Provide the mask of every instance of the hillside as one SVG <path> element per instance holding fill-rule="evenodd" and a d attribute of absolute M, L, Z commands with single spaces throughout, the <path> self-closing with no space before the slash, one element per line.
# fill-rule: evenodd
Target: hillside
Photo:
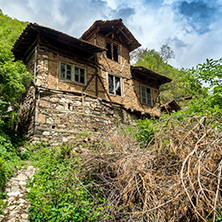
<path fill-rule="evenodd" d="M 4 15 L 0 8 L 0 40 L 1 44 L 4 44 L 10 46 L 8 47 L 12 47 L 15 42 L 24 29 L 28 23 L 26 22 L 24 22 L 14 19 L 11 18 L 6 15 Z"/>

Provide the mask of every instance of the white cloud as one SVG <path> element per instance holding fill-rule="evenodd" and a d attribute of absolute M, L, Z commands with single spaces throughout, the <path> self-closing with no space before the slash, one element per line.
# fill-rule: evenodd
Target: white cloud
<path fill-rule="evenodd" d="M 95 20 L 101 20 L 112 19 L 122 17 L 125 24 L 142 45 L 150 49 L 159 50 L 162 44 L 168 44 L 175 51 L 176 59 L 170 62 L 178 67 L 190 67 L 202 62 L 207 58 L 218 58 L 222 56 L 221 38 L 222 34 L 221 22 L 222 4 L 221 0 L 214 1 L 206 0 L 127 0 L 46 0 L 0 0 L 1 9 L 12 18 L 16 18 L 23 21 L 35 22 L 40 24 L 63 32 L 76 37 L 80 37 L 82 33 L 92 25 Z M 185 11 L 185 14 L 182 14 L 179 7 L 183 1 L 188 3 L 184 6 L 188 7 L 204 5 L 206 10 L 214 10 L 214 15 L 208 14 L 203 18 L 200 16 L 206 14 L 189 14 L 189 11 Z M 208 27 L 203 34 L 199 33 L 194 27 L 200 30 L 206 23 Z M 198 21 L 192 18 L 199 15 Z"/>

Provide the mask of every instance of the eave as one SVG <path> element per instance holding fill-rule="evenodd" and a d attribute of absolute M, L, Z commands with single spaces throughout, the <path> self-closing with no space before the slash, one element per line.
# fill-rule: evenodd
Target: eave
<path fill-rule="evenodd" d="M 168 83 L 172 81 L 173 80 L 165 76 L 159 74 L 153 71 L 148 69 L 141 66 L 131 66 L 131 68 L 132 78 L 137 80 L 141 80 L 141 81 L 150 85 L 156 86 L 157 87 L 163 84 Z"/>
<path fill-rule="evenodd" d="M 122 19 L 117 19 L 115 20 L 109 20 L 105 21 L 99 20 L 95 22 L 94 23 L 81 37 L 81 39 L 86 40 L 87 40 L 91 39 L 94 35 L 98 33 L 104 35 L 102 36 L 107 36 L 108 33 L 113 32 L 118 38 L 129 50 L 130 51 L 132 51 L 142 45 L 137 41 L 133 35 L 127 28 L 124 24 L 123 25 Z"/>
<path fill-rule="evenodd" d="M 31 50 L 37 43 L 41 45 L 41 44 L 50 48 L 61 50 L 61 51 L 73 54 L 80 55 L 83 57 L 88 58 L 92 56 L 95 53 L 104 51 L 105 49 L 94 45 L 86 41 L 76 38 L 55 30 L 45 27 L 39 25 L 34 23 L 30 23 L 23 32 L 19 38 L 14 45 L 13 49 L 12 50 L 15 56 L 16 60 L 23 60 L 26 56 L 27 52 Z"/>

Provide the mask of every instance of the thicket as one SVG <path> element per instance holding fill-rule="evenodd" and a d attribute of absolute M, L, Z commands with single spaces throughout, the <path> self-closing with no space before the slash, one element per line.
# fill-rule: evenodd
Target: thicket
<path fill-rule="evenodd" d="M 27 71 L 23 63 L 19 61 L 15 62 L 11 49 L 16 40 L 27 24 L 4 15 L 0 9 L 0 199 L 5 196 L 4 189 L 5 183 L 22 164 L 21 159 L 18 155 L 17 147 L 21 144 L 21 140 L 18 137 L 14 128 L 15 123 L 16 125 L 16 112 L 19 107 L 18 99 L 25 90 L 29 84 L 32 77 Z"/>
<path fill-rule="evenodd" d="M 29 182 L 29 186 L 31 189 L 27 196 L 31 203 L 31 207 L 29 208 L 30 216 L 30 221 L 102 221 L 106 216 L 104 213 L 104 208 L 106 200 L 103 193 L 101 186 L 95 186 L 94 180 L 98 182 L 93 175 L 86 175 L 81 172 L 81 165 L 82 159 L 79 155 L 85 147 L 85 151 L 87 150 L 94 149 L 94 143 L 90 142 L 86 144 L 84 141 L 85 136 L 76 136 L 76 143 L 69 145 L 55 147 L 51 147 L 49 144 L 45 143 L 31 147 L 27 147 L 29 160 L 32 160 L 33 164 L 39 168 L 33 179 Z"/>
<path fill-rule="evenodd" d="M 31 203 L 30 212 L 31 221 L 215 221 L 219 221 L 222 207 L 221 196 L 222 185 L 221 181 L 222 129 L 221 116 L 200 116 L 181 113 L 176 113 L 170 116 L 166 115 L 157 120 L 139 121 L 138 126 L 120 129 L 110 137 L 106 135 L 102 135 L 98 138 L 92 135 L 88 134 L 76 138 L 76 143 L 65 146 L 55 147 L 45 144 L 28 148 L 30 159 L 40 168 L 29 185 L 31 189 L 28 197 Z"/>

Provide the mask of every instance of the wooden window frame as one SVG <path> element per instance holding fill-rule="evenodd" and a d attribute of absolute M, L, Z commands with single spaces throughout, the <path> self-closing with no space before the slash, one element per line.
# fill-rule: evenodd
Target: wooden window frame
<path fill-rule="evenodd" d="M 73 64 L 61 61 L 59 63 L 59 79 L 64 81 L 71 82 L 82 85 L 86 85 L 87 83 L 87 75 L 86 68 Z M 67 78 L 68 74 L 67 76 L 67 67 L 70 66 L 71 68 L 71 74 L 70 72 L 71 78 Z M 84 74 L 84 81 L 81 81 L 81 71 L 79 70 L 83 70 Z M 65 66 L 65 78 L 62 72 L 62 67 L 63 63 Z M 76 75 L 75 70 L 78 69 L 78 75 Z M 76 76 L 78 76 L 78 80 L 76 80 Z"/>
<path fill-rule="evenodd" d="M 141 103 L 147 105 L 151 106 L 152 108 L 153 106 L 153 101 L 152 88 L 146 86 L 142 84 L 140 84 L 140 93 Z M 147 89 L 151 90 L 150 91 L 150 93 L 147 92 Z M 144 98 L 143 93 L 145 93 L 145 97 Z M 145 91 L 143 91 L 143 88 L 145 88 Z M 145 98 L 145 102 L 144 100 Z"/>
<path fill-rule="evenodd" d="M 110 41 L 106 41 L 106 46 L 107 50 L 106 54 L 107 58 L 117 62 L 119 62 L 119 52 L 120 54 L 119 49 L 119 45 Z M 109 50 L 107 47 L 107 44 L 110 44 L 111 48 L 110 54 L 112 55 L 110 56 L 108 56 Z M 115 57 L 114 52 L 114 46 L 116 46 L 117 50 L 117 54 Z M 117 59 L 114 58 L 117 57 Z"/>
<path fill-rule="evenodd" d="M 109 94 L 114 96 L 118 96 L 122 97 L 123 95 L 123 90 L 122 77 L 121 77 L 117 75 L 111 74 L 113 73 L 108 73 L 107 76 L 108 92 Z M 116 85 L 116 78 L 120 79 L 119 80 L 120 88 L 120 96 L 117 92 Z M 113 84 L 113 93 L 110 92 L 110 87 L 109 76 L 112 76 L 113 82 L 112 80 Z"/>

